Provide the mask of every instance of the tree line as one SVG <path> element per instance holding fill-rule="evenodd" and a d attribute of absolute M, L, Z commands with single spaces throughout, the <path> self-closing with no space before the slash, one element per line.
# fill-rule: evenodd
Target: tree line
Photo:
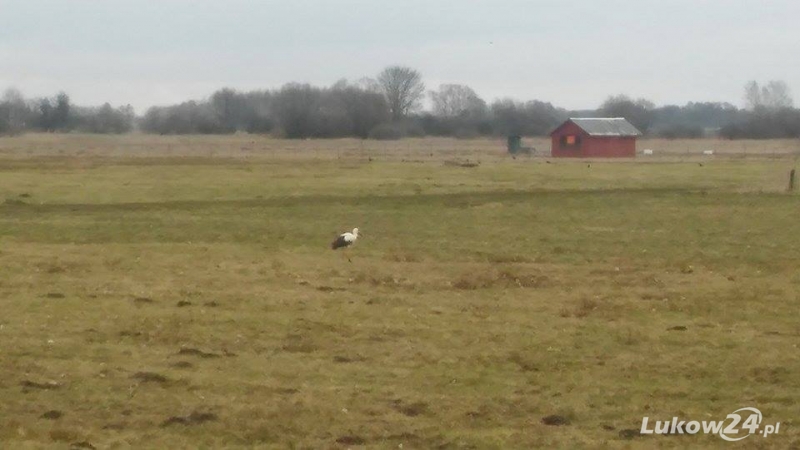
<path fill-rule="evenodd" d="M 54 96 L 36 99 L 25 99 L 17 89 L 7 89 L 0 99 L 0 135 L 21 133 L 27 131 L 58 132 L 65 132 L 76 131 L 90 133 L 124 133 L 132 131 L 135 127 L 136 117 L 132 106 L 114 107 L 107 103 L 98 107 L 76 106 L 72 104 L 68 95 L 62 92 Z"/>
<path fill-rule="evenodd" d="M 26 131 L 108 133 L 126 133 L 134 130 L 158 134 L 223 134 L 241 132 L 268 134 L 289 138 L 322 138 L 353 137 L 379 139 L 397 139 L 409 136 L 452 136 L 462 138 L 515 135 L 542 136 L 569 117 L 624 117 L 645 134 L 670 138 L 695 138 L 711 134 L 733 139 L 756 138 L 800 137 L 800 111 L 794 108 L 788 86 L 783 81 L 771 81 L 763 85 L 753 81 L 744 86 L 745 107 L 741 109 L 728 103 L 702 102 L 658 107 L 647 99 L 634 99 L 625 95 L 610 95 L 597 109 L 576 111 L 564 109 L 540 100 L 525 101 L 498 99 L 489 104 L 467 85 L 445 84 L 428 91 L 419 72 L 404 66 L 389 66 L 375 77 L 352 82 L 342 80 L 327 88 L 298 83 L 289 83 L 277 89 L 244 92 L 226 88 L 217 91 L 205 100 L 149 108 L 142 116 L 136 116 L 130 106 L 114 107 L 107 103 L 98 107 L 74 106 L 65 92 L 48 98 L 25 99 L 19 91 L 9 88 L 0 99 L 0 134 L 12 134 Z M 423 109 L 424 99 L 429 99 L 429 109 Z"/>

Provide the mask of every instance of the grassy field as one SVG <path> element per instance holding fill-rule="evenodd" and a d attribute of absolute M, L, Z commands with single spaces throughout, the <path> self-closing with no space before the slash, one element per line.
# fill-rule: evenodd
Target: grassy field
<path fill-rule="evenodd" d="M 787 173 L 794 165 L 798 142 L 644 141 L 638 147 L 662 149 L 666 156 L 637 161 L 572 161 L 506 157 L 501 141 L 412 140 L 384 143 L 354 141 L 283 141 L 246 137 L 105 137 L 34 135 L 0 140 L 0 447 L 190 448 L 233 447 L 292 448 L 800 448 L 800 363 L 798 194 L 786 193 Z M 766 424 L 781 422 L 780 434 L 730 444 L 715 436 L 637 436 L 642 419 L 724 420 L 726 415 L 747 405 L 761 409 Z M 347 258 L 327 247 L 338 233 L 359 226 L 364 234 Z M 720 153 L 738 153 L 744 144 L 748 158 L 698 157 L 693 151 L 712 146 Z M 555 415 L 566 425 L 546 425 L 542 419 Z"/>

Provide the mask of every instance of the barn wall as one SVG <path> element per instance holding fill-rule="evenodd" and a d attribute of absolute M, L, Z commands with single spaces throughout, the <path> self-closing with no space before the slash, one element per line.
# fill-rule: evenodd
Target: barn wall
<path fill-rule="evenodd" d="M 582 156 L 587 157 L 635 157 L 635 137 L 595 137 L 586 141 L 586 145 L 582 146 Z"/>
<path fill-rule="evenodd" d="M 631 136 L 621 137 L 594 137 L 590 136 L 579 127 L 571 122 L 567 122 L 552 133 L 551 138 L 551 153 L 553 157 L 635 157 L 636 149 L 636 138 Z M 580 135 L 582 141 L 580 147 L 575 149 L 561 149 L 560 142 L 561 137 L 566 135 Z"/>
<path fill-rule="evenodd" d="M 567 122 L 554 131 L 551 136 L 551 154 L 555 157 L 579 157 L 583 156 L 582 153 L 590 137 L 586 132 L 572 122 Z M 580 148 L 561 149 L 560 145 L 560 138 L 567 135 L 579 135 L 582 141 Z"/>

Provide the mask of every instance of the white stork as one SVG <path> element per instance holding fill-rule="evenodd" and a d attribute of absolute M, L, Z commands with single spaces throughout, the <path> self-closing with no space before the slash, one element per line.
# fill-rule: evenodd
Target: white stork
<path fill-rule="evenodd" d="M 355 243 L 358 238 L 359 234 L 359 228 L 355 228 L 350 232 L 345 232 L 341 234 L 332 242 L 331 247 L 334 251 L 340 248 L 345 248 L 349 247 Z M 351 262 L 349 256 L 347 261 Z"/>

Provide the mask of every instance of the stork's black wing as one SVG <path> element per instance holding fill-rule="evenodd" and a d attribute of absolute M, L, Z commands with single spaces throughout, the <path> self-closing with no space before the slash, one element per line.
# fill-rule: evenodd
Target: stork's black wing
<path fill-rule="evenodd" d="M 344 235 L 340 235 L 332 242 L 331 247 L 334 250 L 340 248 L 349 246 L 351 243 L 350 241 L 346 240 Z"/>

